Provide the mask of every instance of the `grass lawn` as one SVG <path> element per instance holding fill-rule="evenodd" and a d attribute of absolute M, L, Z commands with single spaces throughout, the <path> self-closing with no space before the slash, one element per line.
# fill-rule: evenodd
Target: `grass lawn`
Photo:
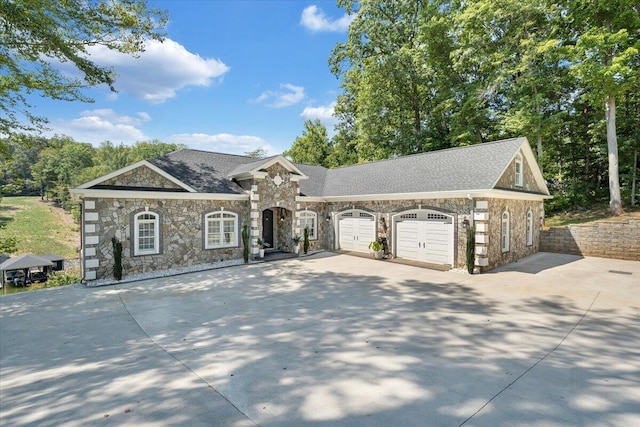
<path fill-rule="evenodd" d="M 69 214 L 61 208 L 57 208 L 51 202 L 41 201 L 39 197 L 3 197 L 0 203 L 0 223 L 6 224 L 6 228 L 0 230 L 0 237 L 16 237 L 18 251 L 11 256 L 29 253 L 38 255 L 53 254 L 60 255 L 66 258 L 77 258 L 80 243 L 79 230 L 79 225 L 75 223 Z"/>
<path fill-rule="evenodd" d="M 597 206 L 589 209 L 561 212 L 550 215 L 545 218 L 545 226 L 549 227 L 556 226 L 564 226 L 568 225 L 586 223 L 594 221 L 606 219 L 610 221 L 624 220 L 630 217 L 640 218 L 640 207 L 623 206 L 624 212 L 621 216 L 613 217 L 609 217 L 609 211 L 607 206 Z"/>

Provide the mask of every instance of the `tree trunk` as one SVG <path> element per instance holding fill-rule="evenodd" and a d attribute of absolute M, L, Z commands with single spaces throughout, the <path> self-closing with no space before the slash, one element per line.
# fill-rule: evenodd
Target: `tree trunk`
<path fill-rule="evenodd" d="M 610 200 L 610 214 L 616 216 L 622 213 L 622 207 L 618 167 L 618 149 L 615 118 L 616 112 L 615 96 L 609 93 L 605 98 L 606 123 L 607 133 L 609 167 L 609 178 Z"/>

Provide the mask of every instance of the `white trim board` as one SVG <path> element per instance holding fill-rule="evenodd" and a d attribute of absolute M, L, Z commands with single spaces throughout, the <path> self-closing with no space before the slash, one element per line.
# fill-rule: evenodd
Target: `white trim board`
<path fill-rule="evenodd" d="M 181 199 L 188 200 L 218 200 L 222 201 L 243 200 L 249 201 L 249 194 L 200 193 L 176 192 L 153 191 L 135 190 L 131 191 L 127 190 L 95 189 L 82 189 L 76 188 L 69 191 L 74 198 L 95 198 L 118 199 L 168 199 L 177 200 Z"/>
<path fill-rule="evenodd" d="M 314 203 L 329 202 L 362 201 L 399 200 L 413 200 L 430 199 L 453 198 L 463 199 L 476 198 L 492 198 L 522 200 L 533 200 L 540 201 L 553 198 L 547 195 L 505 190 L 489 189 L 485 190 L 459 191 L 430 192 L 424 193 L 404 193 L 382 194 L 317 197 L 297 196 L 296 202 L 310 202 Z"/>
<path fill-rule="evenodd" d="M 77 189 L 88 189 L 94 186 L 123 174 L 141 167 L 147 167 L 164 178 L 167 179 L 185 190 L 192 193 L 196 193 L 196 190 L 146 160 L 143 160 L 105 175 L 77 187 Z"/>

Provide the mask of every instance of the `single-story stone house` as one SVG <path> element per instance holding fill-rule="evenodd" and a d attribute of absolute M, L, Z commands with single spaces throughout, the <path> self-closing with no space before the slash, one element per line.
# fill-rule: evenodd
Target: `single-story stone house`
<path fill-rule="evenodd" d="M 293 251 L 292 237 L 310 228 L 310 248 L 369 253 L 369 244 L 379 238 L 385 238 L 389 257 L 464 269 L 468 226 L 476 225 L 476 265 L 485 271 L 537 252 L 544 214 L 543 201 L 550 195 L 527 138 L 513 138 L 499 141 L 420 154 L 332 169 L 292 162 L 281 155 L 262 159 L 188 149 L 183 149 L 149 161 L 141 161 L 73 189 L 71 193 L 82 201 L 82 264 L 84 279 L 91 280 L 111 277 L 113 263 L 112 236 L 123 243 L 123 275 L 243 258 L 241 231 L 244 224 L 250 228 L 252 257 L 258 254 L 257 238 L 264 238 L 270 250 Z"/>

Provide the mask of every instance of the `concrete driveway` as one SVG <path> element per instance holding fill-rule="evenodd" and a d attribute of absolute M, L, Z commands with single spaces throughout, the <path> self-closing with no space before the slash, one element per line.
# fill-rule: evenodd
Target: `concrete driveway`
<path fill-rule="evenodd" d="M 494 272 L 476 276 L 430 270 L 345 255 L 321 254 L 304 259 L 237 267 L 99 288 L 68 287 L 0 297 L 0 425 L 74 426 L 83 425 L 190 426 L 464 426 L 640 425 L 640 262 L 539 254 Z"/>

